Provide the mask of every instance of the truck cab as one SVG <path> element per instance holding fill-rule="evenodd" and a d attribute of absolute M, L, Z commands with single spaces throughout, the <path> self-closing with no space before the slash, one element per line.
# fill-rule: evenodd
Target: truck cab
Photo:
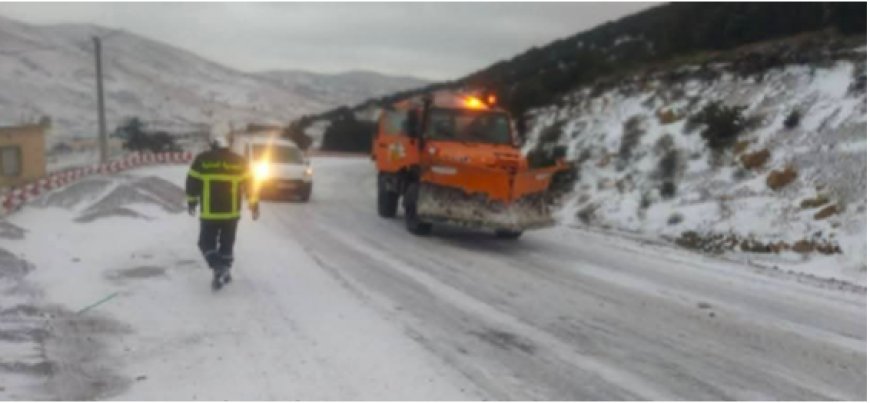
<path fill-rule="evenodd" d="M 292 198 L 306 202 L 310 199 L 313 185 L 313 171 L 309 158 L 294 142 L 275 136 L 236 136 L 233 140 L 231 146 L 232 150 L 246 159 L 250 165 L 255 187 L 262 199 L 288 199 Z"/>

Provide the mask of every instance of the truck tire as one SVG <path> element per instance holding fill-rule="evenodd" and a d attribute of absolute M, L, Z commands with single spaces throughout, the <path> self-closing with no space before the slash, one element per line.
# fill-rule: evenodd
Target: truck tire
<path fill-rule="evenodd" d="M 308 183 L 303 189 L 300 194 L 300 200 L 303 202 L 309 202 L 312 191 L 313 183 Z"/>
<path fill-rule="evenodd" d="M 503 230 L 496 230 L 495 234 L 497 238 L 502 239 L 515 240 L 521 237 L 521 236 L 523 232 L 521 231 Z"/>
<path fill-rule="evenodd" d="M 408 231 L 416 235 L 426 235 L 430 233 L 433 225 L 429 223 L 422 222 L 417 215 L 417 198 L 419 190 L 419 185 L 416 183 L 411 183 L 406 187 L 404 197 L 403 199 L 404 203 L 405 224 Z"/>
<path fill-rule="evenodd" d="M 391 191 L 387 189 L 382 177 L 379 176 L 377 183 L 377 207 L 379 216 L 386 218 L 392 218 L 396 216 L 398 205 L 399 193 Z"/>

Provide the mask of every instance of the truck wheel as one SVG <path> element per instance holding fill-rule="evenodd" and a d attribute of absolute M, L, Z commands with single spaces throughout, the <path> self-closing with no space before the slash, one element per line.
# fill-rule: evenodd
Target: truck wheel
<path fill-rule="evenodd" d="M 303 202 L 309 202 L 312 191 L 312 188 L 313 184 L 308 184 L 308 185 L 304 187 L 300 195 L 300 200 Z"/>
<path fill-rule="evenodd" d="M 379 177 L 377 184 L 377 200 L 378 214 L 382 217 L 387 218 L 391 218 L 395 217 L 397 212 L 399 195 L 397 192 L 393 192 L 387 189 L 381 177 Z"/>
<path fill-rule="evenodd" d="M 519 239 L 523 232 L 521 231 L 502 230 L 497 230 L 495 233 L 496 237 L 502 239 L 507 239 L 514 240 Z"/>
<path fill-rule="evenodd" d="M 411 183 L 406 188 L 403 200 L 404 200 L 404 210 L 406 227 L 408 231 L 416 235 L 425 235 L 431 232 L 432 224 L 430 223 L 421 222 L 417 214 L 417 198 L 419 190 L 419 185 L 416 183 Z"/>

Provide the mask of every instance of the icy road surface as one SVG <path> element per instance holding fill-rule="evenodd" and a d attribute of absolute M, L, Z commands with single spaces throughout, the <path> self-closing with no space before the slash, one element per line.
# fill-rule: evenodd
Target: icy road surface
<path fill-rule="evenodd" d="M 57 230 L 63 221 L 60 210 L 27 208 L 8 221 L 29 231 L 24 241 L 3 242 L 37 267 L 27 277 L 44 300 L 74 311 L 115 292 L 117 296 L 89 311 L 101 343 L 87 355 L 76 349 L 81 328 L 56 327 L 43 356 L 54 364 L 50 376 L 30 379 L 31 389 L 9 388 L 0 397 L 62 397 L 149 400 L 373 399 L 377 400 L 516 399 L 584 400 L 659 399 L 864 400 L 866 396 L 866 291 L 838 288 L 699 256 L 685 251 L 566 228 L 532 231 L 516 242 L 495 239 L 491 234 L 436 227 L 433 236 L 421 238 L 407 234 L 400 218 L 385 220 L 375 215 L 374 171 L 368 159 L 317 158 L 314 193 L 311 203 L 265 203 L 260 222 L 246 216 L 240 224 L 233 283 L 217 294 L 208 289 L 210 278 L 195 249 L 197 220 L 182 214 L 166 214 L 153 221 L 117 217 Z M 185 167 L 140 169 L 134 175 L 158 175 L 182 185 Z"/>

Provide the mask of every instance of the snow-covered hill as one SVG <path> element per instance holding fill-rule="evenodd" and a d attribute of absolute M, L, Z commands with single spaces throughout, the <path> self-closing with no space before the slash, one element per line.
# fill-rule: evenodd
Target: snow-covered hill
<path fill-rule="evenodd" d="M 393 77 L 358 72 L 336 75 L 294 72 L 246 73 L 223 66 L 167 44 L 144 38 L 127 32 L 90 25 L 72 24 L 36 26 L 0 17 L 0 98 L 0 124 L 10 124 L 51 116 L 55 134 L 92 136 L 96 130 L 96 103 L 92 36 L 103 37 L 105 86 L 108 128 L 113 128 L 125 117 L 138 116 L 156 127 L 186 129 L 218 119 L 228 119 L 240 122 L 286 123 L 289 119 L 419 85 L 422 81 L 406 77 Z"/>
<path fill-rule="evenodd" d="M 866 171 L 867 167 L 866 48 L 850 49 L 846 56 L 805 64 L 792 64 L 743 75 L 728 62 L 703 68 L 690 65 L 656 75 L 639 75 L 618 81 L 615 86 L 582 88 L 564 98 L 561 105 L 535 111 L 528 148 L 553 139 L 567 147 L 568 158 L 578 166 L 579 178 L 561 213 L 563 223 L 635 233 L 642 237 L 667 238 L 688 247 L 715 253 L 736 253 L 760 263 L 790 268 L 820 276 L 866 282 Z M 742 107 L 743 129 L 717 160 L 708 142 L 700 135 L 709 125 L 691 120 L 710 103 Z"/>
<path fill-rule="evenodd" d="M 376 96 L 390 94 L 413 88 L 423 87 L 431 82 L 409 76 L 391 76 L 369 71 L 352 71 L 336 74 L 320 74 L 303 71 L 272 71 L 262 73 L 263 76 L 275 81 L 278 85 L 291 89 L 296 93 L 305 95 L 309 99 L 332 105 L 354 105 Z"/>

